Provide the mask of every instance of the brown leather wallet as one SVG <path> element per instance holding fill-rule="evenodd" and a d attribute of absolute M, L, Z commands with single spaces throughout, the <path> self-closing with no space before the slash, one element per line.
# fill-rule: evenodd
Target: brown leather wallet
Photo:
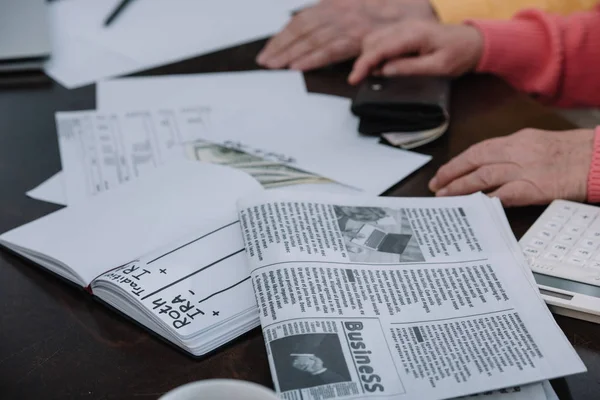
<path fill-rule="evenodd" d="M 360 118 L 359 132 L 368 135 L 378 135 L 389 132 L 417 132 L 432 129 L 443 125 L 449 121 L 448 107 L 450 88 L 450 82 L 446 79 L 435 77 L 398 77 L 392 78 L 370 77 L 362 83 L 352 103 L 351 112 Z"/>

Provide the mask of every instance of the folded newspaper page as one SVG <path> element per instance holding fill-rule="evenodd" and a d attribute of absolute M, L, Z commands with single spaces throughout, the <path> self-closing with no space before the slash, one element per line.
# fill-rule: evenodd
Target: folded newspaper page
<path fill-rule="evenodd" d="M 373 198 L 300 193 L 267 192 L 239 201 L 239 214 L 272 375 L 276 389 L 284 399 L 359 399 L 376 398 L 429 400 L 452 398 L 495 391 L 525 390 L 538 391 L 531 398 L 546 398 L 541 384 L 525 385 L 585 371 L 584 365 L 552 317 L 525 271 L 523 256 L 516 252 L 517 242 L 506 233 L 505 224 L 494 212 L 493 201 L 481 194 L 451 198 Z"/>

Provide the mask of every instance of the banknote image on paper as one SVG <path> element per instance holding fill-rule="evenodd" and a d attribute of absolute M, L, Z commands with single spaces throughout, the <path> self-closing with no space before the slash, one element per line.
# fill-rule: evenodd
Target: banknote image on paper
<path fill-rule="evenodd" d="M 333 206 L 336 216 L 338 225 L 341 231 L 351 261 L 358 262 L 383 263 L 412 262 L 421 262 L 425 260 L 405 211 L 387 208 L 375 207 L 365 207 Z"/>
<path fill-rule="evenodd" d="M 280 392 L 343 382 L 350 382 L 351 378 L 338 335 L 333 333 L 314 333 L 289 336 L 274 340 L 270 343 L 270 347 L 274 361 Z"/>
<path fill-rule="evenodd" d="M 269 188 L 305 184 L 333 183 L 332 181 L 326 178 L 277 162 L 264 159 L 264 158 L 222 145 L 204 141 L 196 141 L 187 145 L 187 155 L 192 159 L 212 163 L 230 166 L 241 170 L 249 174 L 259 181 L 265 188 Z"/>

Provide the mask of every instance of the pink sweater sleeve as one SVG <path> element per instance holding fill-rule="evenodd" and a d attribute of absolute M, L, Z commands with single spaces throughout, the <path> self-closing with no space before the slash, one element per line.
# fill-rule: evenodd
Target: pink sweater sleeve
<path fill-rule="evenodd" d="M 553 15 L 536 10 L 529 10 L 518 13 L 511 21 L 466 21 L 479 29 L 484 37 L 484 48 L 482 57 L 477 68 L 478 72 L 490 73 L 500 76 L 518 89 L 537 95 L 541 100 L 561 106 L 600 106 L 600 5 L 594 11 L 575 13 L 567 17 Z M 600 203 L 600 126 L 595 130 L 594 150 L 588 176 L 587 193 L 588 201 L 592 203 Z"/>
<path fill-rule="evenodd" d="M 566 17 L 551 14 L 536 10 L 527 10 L 519 13 L 511 20 L 507 21 L 479 20 L 466 22 L 480 29 L 484 37 L 484 51 L 476 71 L 498 75 L 515 87 L 538 96 L 541 100 L 563 106 L 600 106 L 600 5 L 591 11 L 574 13 Z"/>
<path fill-rule="evenodd" d="M 588 177 L 587 190 L 587 197 L 588 202 L 593 203 L 600 203 L 600 127 L 597 127 L 595 133 L 594 146 L 594 150 L 591 163 Z"/>

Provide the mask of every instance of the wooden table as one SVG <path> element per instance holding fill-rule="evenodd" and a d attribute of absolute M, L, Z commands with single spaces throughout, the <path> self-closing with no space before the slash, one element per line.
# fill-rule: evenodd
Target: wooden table
<path fill-rule="evenodd" d="M 154 399 L 174 387 L 191 381 L 210 378 L 237 378 L 271 385 L 261 331 L 255 330 L 200 361 L 191 359 L 156 339 L 140 328 L 94 301 L 88 294 L 5 252 L 0 250 L 0 399 L 63 399 L 70 398 L 111 399 Z M 70 91 L 50 82 L 43 86 L 0 89 L 0 233 L 58 209 L 53 205 L 26 198 L 25 192 L 60 170 L 54 120 L 55 111 L 95 108 L 94 86 Z M 433 156 L 433 161 L 391 190 L 388 194 L 402 196 L 430 196 L 426 184 L 440 165 L 472 144 L 487 138 L 509 134 L 522 128 L 570 129 L 570 124 L 525 96 L 517 93 L 498 80 L 490 77 L 465 77 L 454 84 L 452 100 L 452 125 L 444 137 L 420 150 Z M 557 316 L 558 322 L 588 367 L 589 373 L 553 382 L 562 399 L 600 399 L 600 326 Z M 252 59 L 264 43 L 258 42 L 150 71 L 143 75 L 245 70 L 257 68 Z M 348 65 L 342 65 L 305 75 L 309 91 L 351 96 L 355 90 L 344 83 Z M 514 233 L 519 238 L 541 212 L 542 208 L 524 208 L 507 211 Z"/>

